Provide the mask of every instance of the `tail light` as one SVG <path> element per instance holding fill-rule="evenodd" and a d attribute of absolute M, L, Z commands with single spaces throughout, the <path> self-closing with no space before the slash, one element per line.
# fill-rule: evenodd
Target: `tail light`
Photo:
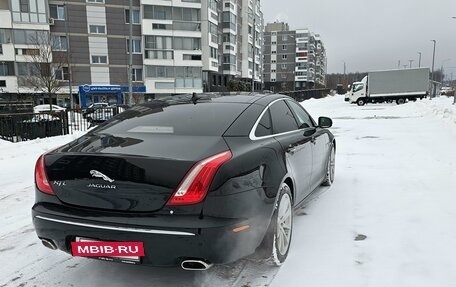
<path fill-rule="evenodd" d="M 217 171 L 224 163 L 231 159 L 232 155 L 230 151 L 226 151 L 210 157 L 195 164 L 186 175 L 179 185 L 177 189 L 167 203 L 168 206 L 185 205 L 195 204 L 201 202 L 206 197 L 208 190 Z"/>
<path fill-rule="evenodd" d="M 51 195 L 55 195 L 55 194 L 50 184 L 46 173 L 44 161 L 44 155 L 41 155 L 38 159 L 35 166 L 35 179 L 36 187 L 42 192 Z"/>

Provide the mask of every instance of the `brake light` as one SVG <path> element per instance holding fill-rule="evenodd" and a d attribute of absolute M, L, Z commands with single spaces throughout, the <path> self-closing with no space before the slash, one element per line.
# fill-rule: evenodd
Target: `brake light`
<path fill-rule="evenodd" d="M 38 159 L 35 166 L 35 182 L 38 189 L 42 192 L 51 195 L 55 195 L 55 194 L 50 184 L 46 173 L 44 161 L 44 155 L 41 155 Z"/>
<path fill-rule="evenodd" d="M 208 190 L 217 171 L 224 163 L 231 159 L 232 155 L 230 151 L 226 151 L 210 157 L 195 164 L 186 175 L 170 199 L 167 204 L 168 206 L 183 205 L 189 205 L 199 203 L 206 197 Z"/>

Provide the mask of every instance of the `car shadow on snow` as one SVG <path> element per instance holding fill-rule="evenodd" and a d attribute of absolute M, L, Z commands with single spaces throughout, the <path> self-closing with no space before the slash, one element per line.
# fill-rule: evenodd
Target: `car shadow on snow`
<path fill-rule="evenodd" d="M 250 284 L 257 286 L 264 286 L 270 284 L 279 268 L 269 265 L 263 261 L 254 259 L 252 256 L 230 264 L 216 265 L 205 271 L 187 271 L 177 267 L 159 268 L 147 266 L 133 265 L 100 261 L 93 259 L 78 259 L 67 266 L 65 272 L 65 281 L 71 286 L 108 286 L 112 287 L 119 286 L 134 286 L 138 287 L 143 286 L 185 286 L 251 286 Z"/>

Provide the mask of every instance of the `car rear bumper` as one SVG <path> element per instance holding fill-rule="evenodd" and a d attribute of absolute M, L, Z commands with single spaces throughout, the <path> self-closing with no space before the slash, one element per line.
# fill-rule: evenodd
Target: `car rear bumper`
<path fill-rule="evenodd" d="M 254 253 L 256 248 L 260 245 L 266 231 L 270 218 L 260 215 L 254 218 L 244 219 L 238 219 L 207 217 L 203 219 L 193 215 L 152 215 L 148 217 L 143 215 L 123 217 L 121 221 L 111 218 L 101 217 L 97 219 L 92 216 L 81 216 L 77 213 L 71 213 L 71 207 L 65 211 L 51 203 L 36 203 L 32 209 L 32 216 L 36 232 L 39 238 L 53 241 L 60 250 L 71 253 L 71 243 L 78 237 L 94 239 L 104 241 L 139 241 L 144 243 L 145 255 L 141 260 L 141 264 L 156 266 L 179 266 L 184 259 L 199 259 L 216 264 L 233 262 L 241 258 Z M 232 230 L 246 225 L 250 228 L 240 232 L 236 232 Z"/>

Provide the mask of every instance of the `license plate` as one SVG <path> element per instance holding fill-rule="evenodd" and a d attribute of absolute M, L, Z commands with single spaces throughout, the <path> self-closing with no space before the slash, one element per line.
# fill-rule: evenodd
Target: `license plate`
<path fill-rule="evenodd" d="M 136 264 L 140 263 L 141 257 L 145 256 L 143 242 L 127 242 L 107 241 L 103 241 L 86 238 L 76 237 L 75 241 L 71 243 L 72 256 L 87 257 L 91 257 L 107 261 L 115 261 L 132 264 Z"/>

